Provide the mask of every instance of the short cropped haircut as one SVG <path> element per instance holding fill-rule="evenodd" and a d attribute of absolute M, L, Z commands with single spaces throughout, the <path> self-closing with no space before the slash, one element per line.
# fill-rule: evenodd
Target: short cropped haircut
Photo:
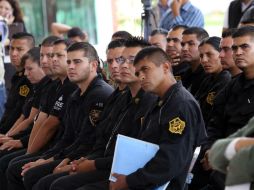
<path fill-rule="evenodd" d="M 90 61 L 97 61 L 99 64 L 99 57 L 97 52 L 95 48 L 90 43 L 86 42 L 78 42 L 74 43 L 68 47 L 67 52 L 79 51 L 83 51 L 84 55 L 85 58 L 86 56 L 89 60 Z"/>
<path fill-rule="evenodd" d="M 177 31 L 175 30 L 181 29 L 185 30 L 189 27 L 185 25 L 177 25 L 175 26 L 170 30 L 175 31 Z"/>
<path fill-rule="evenodd" d="M 80 37 L 80 39 L 85 40 L 86 37 L 82 30 L 78 27 L 74 27 L 70 29 L 67 33 L 67 37 L 69 38 L 76 37 Z"/>
<path fill-rule="evenodd" d="M 143 48 L 149 46 L 151 46 L 151 44 L 142 37 L 133 37 L 131 38 L 127 40 L 126 39 L 125 46 L 126 47 L 139 47 Z"/>
<path fill-rule="evenodd" d="M 153 36 L 159 34 L 164 35 L 166 37 L 168 33 L 168 31 L 162 28 L 158 28 L 154 29 L 151 33 L 150 36 Z"/>
<path fill-rule="evenodd" d="M 186 29 L 185 29 L 182 34 L 185 35 L 192 35 L 192 34 L 196 35 L 197 39 L 200 41 L 201 41 L 206 38 L 210 36 L 209 35 L 205 29 L 198 27 L 191 27 Z"/>
<path fill-rule="evenodd" d="M 112 36 L 112 38 L 118 38 L 127 40 L 128 39 L 132 37 L 132 36 L 129 32 L 125 31 L 119 31 L 115 32 Z"/>
<path fill-rule="evenodd" d="M 54 40 L 53 45 L 54 45 L 64 44 L 66 47 L 66 51 L 71 44 L 71 41 L 68 39 L 59 39 L 55 41 Z"/>
<path fill-rule="evenodd" d="M 125 45 L 126 40 L 122 39 L 117 39 L 115 40 L 110 42 L 107 47 L 107 51 L 108 49 L 112 49 L 120 47 L 124 47 Z"/>
<path fill-rule="evenodd" d="M 52 47 L 54 42 L 62 38 L 55 36 L 49 36 L 45 38 L 44 38 L 41 44 L 40 45 L 40 46 L 51 47 Z"/>
<path fill-rule="evenodd" d="M 170 58 L 165 51 L 164 52 L 161 48 L 154 46 L 149 46 L 151 47 L 146 47 L 144 48 L 140 51 L 138 53 L 135 57 L 134 61 L 134 65 L 139 64 L 137 63 L 144 59 L 148 59 L 153 62 L 156 66 L 160 66 L 160 65 L 165 63 L 166 62 L 172 63 Z"/>
<path fill-rule="evenodd" d="M 30 43 L 28 43 L 30 48 L 34 47 L 35 45 L 35 40 L 32 34 L 25 32 L 18 32 L 20 33 L 16 33 L 12 35 L 12 40 L 24 40 L 24 39 L 28 41 Z"/>
<path fill-rule="evenodd" d="M 30 59 L 35 63 L 39 65 L 40 67 L 40 48 L 38 47 L 33 47 L 33 48 L 28 51 L 28 52 L 23 55 L 21 59 L 21 63 L 20 63 L 22 67 L 24 67 L 27 60 Z"/>
<path fill-rule="evenodd" d="M 245 26 L 238 28 L 235 33 L 234 33 L 232 37 L 234 38 L 246 36 L 249 36 L 254 39 L 254 26 Z"/>
<path fill-rule="evenodd" d="M 209 37 L 205 39 L 202 41 L 201 42 L 199 46 L 200 47 L 204 45 L 204 44 L 208 44 L 212 46 L 216 51 L 220 52 L 220 44 L 221 38 L 216 36 L 212 36 L 214 37 Z"/>
<path fill-rule="evenodd" d="M 222 38 L 231 37 L 232 37 L 234 33 L 235 33 L 237 29 L 235 28 L 230 28 L 222 32 Z"/>

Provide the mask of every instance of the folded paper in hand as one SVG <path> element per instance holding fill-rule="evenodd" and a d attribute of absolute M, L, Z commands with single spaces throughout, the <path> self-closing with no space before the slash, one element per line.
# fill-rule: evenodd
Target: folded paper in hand
<path fill-rule="evenodd" d="M 134 172 L 139 168 L 143 168 L 146 163 L 154 157 L 156 153 L 159 149 L 159 146 L 155 144 L 148 142 L 129 137 L 122 135 L 118 135 L 117 138 L 114 155 L 113 162 L 111 170 L 111 174 L 114 173 L 126 175 L 130 174 Z M 154 189 L 155 190 L 165 190 L 169 183 L 168 181 L 167 183 L 161 186 Z M 117 180 L 111 175 L 110 174 L 109 180 L 114 182 Z"/>

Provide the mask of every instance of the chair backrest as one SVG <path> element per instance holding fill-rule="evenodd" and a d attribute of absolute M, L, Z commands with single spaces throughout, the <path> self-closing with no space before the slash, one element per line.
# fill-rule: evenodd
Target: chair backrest
<path fill-rule="evenodd" d="M 196 147 L 196 148 L 193 155 L 189 169 L 188 174 L 186 179 L 186 183 L 189 184 L 191 183 L 193 176 L 193 174 L 191 172 L 195 164 L 200 153 L 201 147 Z M 168 182 L 162 186 L 156 188 L 153 190 L 166 190 L 167 186 L 169 185 L 170 181 Z"/>

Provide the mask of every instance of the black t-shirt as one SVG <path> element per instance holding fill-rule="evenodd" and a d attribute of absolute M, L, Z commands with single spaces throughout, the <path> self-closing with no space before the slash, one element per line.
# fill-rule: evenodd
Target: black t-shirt
<path fill-rule="evenodd" d="M 41 100 L 40 111 L 48 114 L 48 116 L 50 112 L 53 107 L 54 103 L 55 103 L 57 94 L 58 94 L 60 89 L 61 89 L 62 85 L 60 80 L 58 79 L 54 80 L 48 85 L 48 86 L 46 90 L 44 95 L 42 96 Z"/>
<path fill-rule="evenodd" d="M 85 153 L 90 151 L 95 141 L 95 133 L 97 121 L 107 99 L 113 91 L 112 87 L 111 87 L 104 81 L 98 76 L 92 81 L 86 91 L 80 96 L 81 91 L 78 89 L 72 94 L 66 106 L 65 115 L 62 122 L 62 126 L 64 131 L 62 136 L 53 148 L 48 151 L 44 154 L 47 157 L 55 156 L 56 159 L 67 156 L 72 159 L 81 154 L 80 152 Z"/>
<path fill-rule="evenodd" d="M 68 76 L 61 85 L 61 86 L 58 91 L 56 97 L 55 101 L 53 105 L 53 106 L 50 111 L 50 115 L 53 115 L 57 117 L 58 117 L 61 121 L 64 116 L 66 107 L 66 104 L 70 95 L 77 89 L 77 85 L 69 81 Z"/>

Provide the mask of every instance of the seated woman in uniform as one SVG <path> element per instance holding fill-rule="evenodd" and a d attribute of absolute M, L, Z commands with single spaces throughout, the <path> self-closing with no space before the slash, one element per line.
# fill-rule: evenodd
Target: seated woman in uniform
<path fill-rule="evenodd" d="M 198 91 L 196 92 L 195 97 L 199 102 L 203 115 L 204 120 L 206 124 L 208 123 L 213 104 L 214 99 L 218 92 L 224 88 L 227 84 L 230 81 L 231 77 L 228 71 L 223 70 L 222 67 L 219 56 L 220 49 L 219 47 L 221 38 L 217 37 L 210 37 L 205 39 L 200 43 L 199 48 L 201 63 L 204 69 L 208 76 L 202 81 L 201 85 Z"/>

